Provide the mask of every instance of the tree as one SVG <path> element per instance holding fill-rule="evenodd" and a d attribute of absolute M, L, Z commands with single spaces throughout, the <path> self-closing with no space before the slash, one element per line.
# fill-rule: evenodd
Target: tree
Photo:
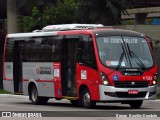
<path fill-rule="evenodd" d="M 36 29 L 40 29 L 45 26 L 51 24 L 66 24 L 73 23 L 77 22 L 77 15 L 78 5 L 76 1 L 77 0 L 57 0 L 57 1 L 56 5 L 50 5 L 52 6 L 47 5 L 44 5 L 43 12 L 37 7 L 33 7 L 32 10 L 31 15 L 25 16 L 22 17 L 23 29 L 24 27 L 23 31 L 28 32 L 26 31 L 31 31 Z"/>
<path fill-rule="evenodd" d="M 41 19 L 41 15 L 40 12 L 37 7 L 33 7 L 32 12 L 33 13 L 29 16 L 23 16 L 22 19 L 22 24 L 23 30 L 21 31 L 25 31 L 25 32 L 34 30 L 35 29 L 40 29 L 41 26 L 42 28 L 41 24 L 42 26 L 41 21 L 43 21 L 39 19 Z"/>
<path fill-rule="evenodd" d="M 35 29 L 35 28 L 39 28 L 39 29 L 46 25 L 51 24 L 56 24 L 75 23 L 100 23 L 106 25 L 113 25 L 120 24 L 121 18 L 121 12 L 127 14 L 126 9 L 129 5 L 129 3 L 125 0 L 100 0 L 102 1 L 94 0 L 33 0 L 35 1 L 29 0 L 20 0 L 18 1 L 22 1 L 18 4 L 22 7 L 26 8 L 27 14 L 24 14 L 27 16 L 24 16 L 22 20 L 23 22 L 23 26 L 25 31 L 29 31 Z"/>
<path fill-rule="evenodd" d="M 78 0 L 80 5 L 79 10 L 79 17 L 84 19 L 80 19 L 80 22 L 85 23 L 101 23 L 105 25 L 111 25 L 120 24 L 121 15 L 121 11 L 122 12 L 126 14 L 127 14 L 126 8 L 129 7 L 129 2 L 128 4 L 127 0 L 100 0 L 102 1 L 96 0 Z"/>
<path fill-rule="evenodd" d="M 55 11 L 53 20 L 55 24 L 66 24 L 79 22 L 77 20 L 78 14 L 77 16 L 78 6 L 77 0 L 58 0 L 56 6 L 54 7 L 56 8 L 52 10 Z"/>
<path fill-rule="evenodd" d="M 25 12 L 30 13 L 31 12 L 33 7 L 37 7 L 42 10 L 43 10 L 46 5 L 48 6 L 52 6 L 56 4 L 57 0 L 18 0 L 18 8 L 19 6 L 21 10 L 22 8 Z"/>

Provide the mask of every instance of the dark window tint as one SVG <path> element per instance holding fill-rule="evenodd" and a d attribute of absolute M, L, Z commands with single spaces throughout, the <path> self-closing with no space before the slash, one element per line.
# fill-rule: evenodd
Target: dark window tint
<path fill-rule="evenodd" d="M 13 39 L 8 39 L 6 43 L 6 56 L 5 54 L 6 58 L 5 61 L 8 62 L 12 62 L 13 60 L 13 51 L 14 45 L 14 41 L 10 41 Z"/>
<path fill-rule="evenodd" d="M 42 61 L 47 62 L 59 61 L 61 60 L 62 46 L 62 37 L 38 37 L 34 38 L 30 38 L 30 40 L 25 41 L 25 43 L 23 51 L 23 61 L 30 62 L 30 61 L 33 62 L 35 61 L 44 62 Z"/>
<path fill-rule="evenodd" d="M 47 62 L 60 61 L 62 56 L 62 39 L 63 37 L 61 36 L 57 37 L 49 36 L 45 37 L 47 36 L 43 37 L 25 37 L 11 38 L 7 40 L 6 49 L 6 62 L 10 62 L 13 61 L 13 55 L 16 54 L 20 54 L 18 53 L 14 53 L 14 45 L 15 41 L 23 41 L 22 44 L 22 58 L 24 62 Z"/>

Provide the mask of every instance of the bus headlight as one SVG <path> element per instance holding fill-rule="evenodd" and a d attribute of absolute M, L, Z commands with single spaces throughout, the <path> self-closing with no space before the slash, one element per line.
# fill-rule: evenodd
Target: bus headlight
<path fill-rule="evenodd" d="M 154 75 L 154 79 L 152 83 L 153 85 L 157 85 L 157 79 L 158 79 L 157 75 L 158 74 Z"/>
<path fill-rule="evenodd" d="M 100 74 L 102 81 L 103 85 L 109 86 L 110 84 L 107 77 L 104 73 L 100 72 Z"/>
<path fill-rule="evenodd" d="M 155 81 L 154 79 L 152 83 L 154 84 L 152 85 L 154 85 L 158 84 L 157 83 L 156 79 Z"/>

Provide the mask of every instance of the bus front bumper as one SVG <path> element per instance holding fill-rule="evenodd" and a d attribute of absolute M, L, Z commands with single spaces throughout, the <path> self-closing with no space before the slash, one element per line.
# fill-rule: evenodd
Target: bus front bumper
<path fill-rule="evenodd" d="M 118 101 L 133 100 L 152 100 L 156 99 L 157 87 L 157 85 L 153 86 L 151 86 L 143 88 L 117 88 L 113 86 L 111 86 L 99 85 L 100 99 L 100 101 Z M 138 93 L 134 94 L 136 93 L 132 94 L 129 94 L 128 91 L 138 91 Z"/>

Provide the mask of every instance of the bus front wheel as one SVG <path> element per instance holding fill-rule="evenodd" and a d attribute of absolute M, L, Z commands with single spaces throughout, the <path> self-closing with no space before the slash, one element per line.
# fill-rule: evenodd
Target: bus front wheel
<path fill-rule="evenodd" d="M 38 91 L 36 87 L 35 86 L 33 87 L 32 88 L 29 94 L 30 98 L 30 100 L 31 100 L 33 104 L 37 105 L 42 104 L 47 104 L 47 103 L 49 99 L 50 98 L 44 97 L 42 97 L 38 96 Z"/>
<path fill-rule="evenodd" d="M 96 102 L 92 100 L 91 101 L 91 96 L 89 90 L 86 88 L 82 90 L 81 95 L 81 99 L 80 97 L 81 101 L 81 105 L 86 108 L 91 108 L 95 106 Z"/>
<path fill-rule="evenodd" d="M 137 101 L 130 101 L 129 104 L 131 108 L 135 109 L 139 109 L 141 106 L 143 102 L 143 100 L 139 100 Z"/>

